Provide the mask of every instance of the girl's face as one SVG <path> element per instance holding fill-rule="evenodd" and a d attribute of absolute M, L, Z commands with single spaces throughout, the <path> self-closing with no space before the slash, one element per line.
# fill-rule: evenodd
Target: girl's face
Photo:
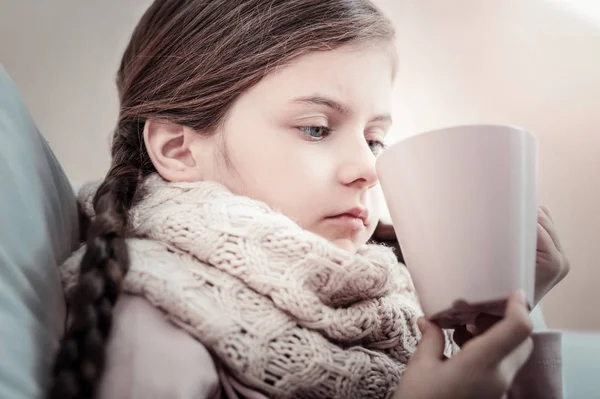
<path fill-rule="evenodd" d="M 342 248 L 353 252 L 370 238 L 379 218 L 375 203 L 378 181 L 375 169 L 375 161 L 391 124 L 391 103 L 394 68 L 393 53 L 387 45 L 373 45 L 360 48 L 346 48 L 308 54 L 289 65 L 283 65 L 246 92 L 235 102 L 219 132 L 208 138 L 198 135 L 188 140 L 191 157 L 185 164 L 193 167 L 185 179 L 210 180 L 221 182 L 235 193 L 261 200 L 296 221 L 300 226 L 325 238 Z M 149 148 L 150 155 L 156 165 L 156 152 Z M 160 125 L 154 133 L 159 135 Z"/>

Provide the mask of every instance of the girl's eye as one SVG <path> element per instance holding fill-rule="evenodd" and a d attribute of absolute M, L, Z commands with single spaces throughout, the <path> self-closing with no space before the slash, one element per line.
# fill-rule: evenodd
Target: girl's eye
<path fill-rule="evenodd" d="M 331 133 L 331 129 L 325 126 L 302 126 L 297 128 L 302 131 L 309 139 L 317 141 L 325 138 Z"/>
<path fill-rule="evenodd" d="M 367 142 L 373 154 L 378 155 L 386 148 L 386 146 L 382 141 L 376 140 L 367 140 Z"/>

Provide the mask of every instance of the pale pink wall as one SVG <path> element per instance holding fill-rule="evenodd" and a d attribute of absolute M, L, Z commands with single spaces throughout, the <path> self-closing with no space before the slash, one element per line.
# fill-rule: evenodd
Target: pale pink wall
<path fill-rule="evenodd" d="M 462 123 L 496 122 L 523 126 L 536 134 L 540 142 L 539 187 L 540 202 L 550 207 L 572 263 L 572 271 L 568 277 L 541 302 L 549 326 L 600 330 L 600 36 L 600 4 L 595 0 L 546 1 L 516 0 L 489 1 L 473 0 L 442 1 L 438 0 L 378 0 L 380 4 L 392 15 L 398 25 L 398 44 L 401 66 L 396 95 L 397 106 L 396 129 L 400 137 L 433 128 Z"/>
<path fill-rule="evenodd" d="M 573 264 L 571 275 L 542 302 L 549 326 L 600 330 L 600 260 L 600 18 L 589 9 L 597 0 L 488 0 L 376 0 L 398 23 L 398 46 L 401 64 L 396 96 L 396 136 L 400 137 L 424 130 L 456 123 L 497 122 L 521 125 L 536 133 L 540 140 L 540 198 L 553 212 Z M 36 120 L 71 178 L 78 181 L 103 176 L 108 164 L 108 138 L 115 122 L 117 108 L 114 76 L 121 53 L 134 24 L 150 0 L 114 0 L 92 1 L 70 0 L 0 0 L 0 59 L 19 85 Z M 577 12 L 573 12 L 550 4 L 572 4 Z"/>

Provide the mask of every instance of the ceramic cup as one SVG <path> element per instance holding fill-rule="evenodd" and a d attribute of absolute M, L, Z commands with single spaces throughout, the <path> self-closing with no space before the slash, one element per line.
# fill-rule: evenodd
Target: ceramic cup
<path fill-rule="evenodd" d="M 394 144 L 380 155 L 377 161 L 377 171 L 396 234 L 426 317 L 434 321 L 444 328 L 473 323 L 477 314 L 482 312 L 503 316 L 507 297 L 514 291 L 522 289 L 530 305 L 533 301 L 535 270 L 537 207 L 536 185 L 538 144 L 535 136 L 519 128 L 497 125 L 470 125 L 446 128 L 427 132 L 406 138 Z"/>

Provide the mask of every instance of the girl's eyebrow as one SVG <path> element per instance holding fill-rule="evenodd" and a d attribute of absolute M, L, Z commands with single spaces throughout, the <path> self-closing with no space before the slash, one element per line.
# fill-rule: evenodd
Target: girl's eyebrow
<path fill-rule="evenodd" d="M 392 118 L 390 114 L 388 113 L 384 113 L 386 114 L 382 114 L 375 117 L 370 120 L 370 123 L 377 122 L 384 122 L 388 124 L 392 124 Z"/>
<path fill-rule="evenodd" d="M 322 95 L 311 95 L 313 96 L 308 96 L 296 98 L 292 102 L 301 104 L 310 105 L 316 105 L 325 106 L 341 114 L 346 115 L 351 114 L 351 110 L 340 102 Z"/>
<path fill-rule="evenodd" d="M 340 102 L 331 98 L 321 95 L 312 95 L 310 96 L 298 97 L 293 100 L 294 103 L 309 105 L 316 105 L 328 107 L 336 112 L 346 116 L 352 113 L 349 107 L 346 106 Z M 376 122 L 385 122 L 391 124 L 393 119 L 389 113 L 378 115 L 371 119 L 369 123 Z"/>

